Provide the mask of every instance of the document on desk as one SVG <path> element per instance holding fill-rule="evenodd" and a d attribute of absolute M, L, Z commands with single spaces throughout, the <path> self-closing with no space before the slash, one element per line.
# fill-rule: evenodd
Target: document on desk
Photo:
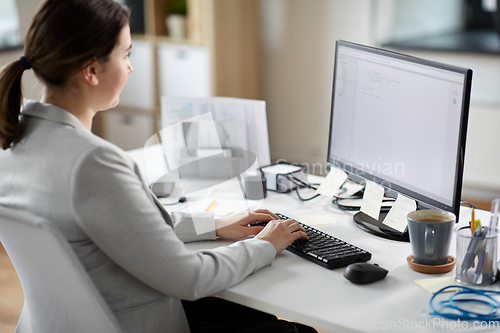
<path fill-rule="evenodd" d="M 362 202 L 361 207 L 361 211 L 366 214 L 377 220 L 379 219 L 380 211 L 384 194 L 384 188 L 377 184 L 371 181 L 366 180 L 366 184 Z"/>
<path fill-rule="evenodd" d="M 407 216 L 409 212 L 416 210 L 416 201 L 406 197 L 400 194 L 399 193 L 397 199 L 389 212 L 385 218 L 383 223 L 403 233 L 405 231 L 407 224 Z"/>
<path fill-rule="evenodd" d="M 326 196 L 333 197 L 344 183 L 347 179 L 347 174 L 343 171 L 337 168 L 331 167 L 330 171 L 326 177 L 316 191 L 318 193 Z"/>
<path fill-rule="evenodd" d="M 250 209 L 251 210 L 256 208 L 256 203 L 250 203 L 244 200 L 228 199 L 223 199 L 203 198 L 187 203 L 191 203 L 186 207 L 180 210 L 182 211 L 191 213 L 206 212 L 212 212 L 216 218 L 221 217 L 227 216 L 233 213 Z"/>
<path fill-rule="evenodd" d="M 316 226 L 320 225 L 335 224 L 339 222 L 334 218 L 332 216 L 328 215 L 324 214 L 326 215 L 315 215 L 299 216 L 297 217 L 298 221 L 310 226 Z"/>

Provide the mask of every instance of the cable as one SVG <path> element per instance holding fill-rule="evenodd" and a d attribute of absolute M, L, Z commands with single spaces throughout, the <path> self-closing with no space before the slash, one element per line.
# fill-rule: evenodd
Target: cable
<path fill-rule="evenodd" d="M 308 201 L 316 198 L 319 196 L 321 195 L 319 194 L 317 194 L 313 196 L 308 198 L 304 198 L 300 195 L 299 190 L 299 186 L 297 186 L 295 190 L 296 190 L 296 193 L 300 200 L 304 201 Z M 313 184 L 309 184 L 312 185 L 321 185 L 318 183 L 311 183 Z"/>
<path fill-rule="evenodd" d="M 290 174 L 286 174 L 285 177 L 296 185 L 295 191 L 298 197 L 301 201 L 308 201 L 316 198 L 320 196 L 320 193 L 308 198 L 303 198 L 300 194 L 298 190 L 304 188 L 308 188 L 316 190 L 320 183 L 307 183 L 296 177 Z M 356 211 L 361 209 L 361 206 L 343 205 L 340 202 L 340 200 L 354 199 L 358 199 L 363 198 L 361 194 L 356 194 L 349 197 L 340 197 L 334 196 L 333 203 L 337 207 L 342 210 L 349 211 Z M 382 207 L 381 210 L 383 213 L 389 211 L 391 207 Z M 391 198 L 387 198 L 382 201 L 385 202 L 391 202 L 396 201 Z"/>
<path fill-rule="evenodd" d="M 307 183 L 298 178 L 290 174 L 285 175 L 285 177 L 292 182 L 297 186 L 295 189 L 297 195 L 300 200 L 304 201 L 308 201 L 317 198 L 321 194 L 317 194 L 309 198 L 304 198 L 299 194 L 299 189 L 304 188 L 308 188 L 316 190 L 320 183 Z M 361 206 L 343 205 L 340 202 L 340 200 L 357 199 L 363 198 L 361 194 L 356 194 L 349 197 L 340 197 L 334 196 L 333 202 L 339 209 L 347 211 L 356 211 L 361 209 Z M 382 207 L 381 210 L 382 212 L 389 211 L 391 207 Z M 385 202 L 391 202 L 396 200 L 391 198 L 387 198 L 382 201 Z"/>
<path fill-rule="evenodd" d="M 449 319 L 489 321 L 493 321 L 500 320 L 500 303 L 491 296 L 496 295 L 500 295 L 499 291 L 475 289 L 463 286 L 454 285 L 442 288 L 432 296 L 429 303 L 432 310 L 431 315 L 438 315 Z M 449 299 L 438 303 L 443 309 L 440 311 L 436 310 L 433 304 L 434 299 L 440 294 L 451 288 L 460 289 L 456 293 L 452 294 Z M 482 313 L 466 309 L 459 305 L 469 303 L 482 305 L 482 308 L 491 309 L 489 312 L 485 311 Z M 462 298 L 466 295 L 472 295 L 477 297 L 475 298 Z"/>
<path fill-rule="evenodd" d="M 305 182 L 298 178 L 290 174 L 286 174 L 285 177 L 291 181 L 294 182 L 295 185 L 300 185 L 304 187 L 310 188 L 316 190 L 318 188 L 311 185 L 319 185 L 319 183 L 314 183 L 310 184 Z"/>
<path fill-rule="evenodd" d="M 474 209 L 476 209 L 476 207 L 472 204 L 466 201 L 463 201 L 463 199 L 460 203 L 460 205 L 464 205 Z"/>
<path fill-rule="evenodd" d="M 361 207 L 359 206 L 345 205 L 343 205 L 339 202 L 342 200 L 353 199 L 351 198 L 344 198 L 334 197 L 334 199 L 332 201 L 333 204 L 338 208 L 345 211 L 355 211 L 360 210 Z"/>
<path fill-rule="evenodd" d="M 317 186 L 321 185 L 318 183 L 307 183 L 296 177 L 290 174 L 288 174 L 284 176 L 296 185 L 296 186 L 295 190 L 298 197 L 301 201 L 308 201 L 316 198 L 320 196 L 320 194 L 317 194 L 313 196 L 308 198 L 304 198 L 300 195 L 299 190 L 301 188 L 308 188 L 312 189 L 317 190 L 316 184 Z"/>
<path fill-rule="evenodd" d="M 355 196 L 351 197 L 343 198 L 335 197 L 332 201 L 332 203 L 338 208 L 342 210 L 349 211 L 357 211 L 361 209 L 361 206 L 355 205 L 345 205 L 341 204 L 341 200 L 357 199 L 361 199 L 361 197 Z M 391 206 L 382 206 L 381 209 L 382 212 L 388 212 L 391 208 Z M 391 198 L 386 198 L 381 202 L 394 202 L 395 200 Z"/>
<path fill-rule="evenodd" d="M 348 191 L 348 188 L 343 186 L 342 185 L 337 194 L 338 195 L 334 195 L 335 198 L 342 199 L 358 199 L 362 198 L 364 193 L 364 189 L 362 189 L 355 193 L 347 197 L 339 196 Z M 344 183 L 347 184 L 348 182 L 355 183 L 349 180 L 348 180 Z"/>

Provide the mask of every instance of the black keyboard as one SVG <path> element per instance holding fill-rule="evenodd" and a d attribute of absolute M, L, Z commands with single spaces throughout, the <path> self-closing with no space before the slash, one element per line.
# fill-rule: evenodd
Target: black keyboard
<path fill-rule="evenodd" d="M 337 238 L 295 220 L 303 226 L 310 240 L 298 239 L 286 249 L 312 262 L 329 269 L 343 267 L 356 262 L 364 262 L 371 259 L 371 253 Z M 282 220 L 286 220 L 290 219 L 289 217 L 278 213 L 276 215 Z"/>

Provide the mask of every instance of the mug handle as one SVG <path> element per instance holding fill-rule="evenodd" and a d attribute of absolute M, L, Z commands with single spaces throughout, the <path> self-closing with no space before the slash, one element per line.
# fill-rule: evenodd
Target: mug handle
<path fill-rule="evenodd" d="M 434 240 L 435 232 L 433 228 L 429 226 L 429 227 L 426 228 L 425 233 L 425 254 L 429 256 L 433 256 L 435 252 L 434 247 Z"/>

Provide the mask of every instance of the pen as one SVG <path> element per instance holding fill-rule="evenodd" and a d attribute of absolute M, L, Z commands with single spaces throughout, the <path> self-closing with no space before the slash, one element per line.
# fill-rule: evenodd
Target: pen
<path fill-rule="evenodd" d="M 486 246 L 483 245 L 483 248 L 480 254 L 478 262 L 476 269 L 475 276 L 476 274 L 476 283 L 477 283 L 480 276 L 480 274 L 482 271 L 485 259 L 486 252 L 485 249 Z"/>
<path fill-rule="evenodd" d="M 474 208 L 472 208 L 471 217 L 471 235 L 473 235 L 473 231 L 474 232 L 476 228 L 475 223 L 475 213 Z"/>
<path fill-rule="evenodd" d="M 473 266 L 475 256 L 479 254 L 479 250 L 481 249 L 481 244 L 484 239 L 487 232 L 489 228 L 485 227 L 483 228 L 478 228 L 474 233 L 474 235 L 470 242 L 465 256 L 461 266 L 461 271 L 462 273 Z"/>
<path fill-rule="evenodd" d="M 205 212 L 207 212 L 212 208 L 216 201 L 217 200 L 213 200 L 209 206 L 205 209 Z"/>

